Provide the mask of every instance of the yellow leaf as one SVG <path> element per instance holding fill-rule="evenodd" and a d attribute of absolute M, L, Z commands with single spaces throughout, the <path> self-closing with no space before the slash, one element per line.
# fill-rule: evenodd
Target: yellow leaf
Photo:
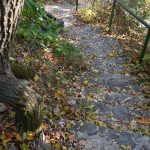
<path fill-rule="evenodd" d="M 84 81 L 83 81 L 82 85 L 86 87 L 88 86 L 88 81 L 86 80 Z"/>
<path fill-rule="evenodd" d="M 18 132 L 17 134 L 16 132 L 15 137 L 18 141 L 22 141 L 22 138 L 20 134 Z"/>
<path fill-rule="evenodd" d="M 35 82 L 36 81 L 38 81 L 40 77 L 37 75 L 34 77 Z"/>
<path fill-rule="evenodd" d="M 127 148 L 127 146 L 122 144 L 121 147 L 123 150 L 126 150 Z"/>
<path fill-rule="evenodd" d="M 50 82 L 48 82 L 47 85 L 50 90 L 51 88 L 52 87 Z"/>
<path fill-rule="evenodd" d="M 118 52 L 114 50 L 107 55 L 110 57 L 114 57 L 118 55 Z"/>
<path fill-rule="evenodd" d="M 75 111 L 75 116 L 78 117 L 80 116 L 79 112 Z"/>
<path fill-rule="evenodd" d="M 33 133 L 28 131 L 26 137 L 27 140 L 30 141 L 34 140 L 34 134 Z"/>
<path fill-rule="evenodd" d="M 92 119 L 96 119 L 98 117 L 95 115 L 91 115 L 91 117 Z"/>
<path fill-rule="evenodd" d="M 131 130 L 133 131 L 137 131 L 138 129 L 136 125 L 130 125 Z"/>
<path fill-rule="evenodd" d="M 99 126 L 103 127 L 107 127 L 106 123 L 105 123 L 102 121 L 96 121 L 96 125 Z"/>
<path fill-rule="evenodd" d="M 94 94 L 92 93 L 88 93 L 87 98 L 89 100 L 93 100 L 94 98 Z"/>
<path fill-rule="evenodd" d="M 0 139 L 3 141 L 8 139 L 7 138 L 5 135 L 0 135 Z"/>
<path fill-rule="evenodd" d="M 119 146 L 124 150 L 131 150 L 131 146 L 128 145 L 128 146 L 122 144 L 122 145 Z"/>
<path fill-rule="evenodd" d="M 56 143 L 58 141 L 52 138 L 49 140 L 53 143 Z"/>
<path fill-rule="evenodd" d="M 67 150 L 67 147 L 66 146 L 62 146 L 62 150 Z"/>
<path fill-rule="evenodd" d="M 57 144 L 54 144 L 57 149 L 61 149 L 61 145 L 59 143 L 55 143 Z"/>
<path fill-rule="evenodd" d="M 83 121 L 81 119 L 79 123 L 80 127 L 84 125 Z"/>
<path fill-rule="evenodd" d="M 132 76 L 128 73 L 125 73 L 125 76 Z"/>
<path fill-rule="evenodd" d="M 143 117 L 139 115 L 136 115 L 135 118 L 137 119 L 141 119 Z"/>
<path fill-rule="evenodd" d="M 44 129 L 48 129 L 49 125 L 48 127 L 48 124 L 44 123 L 43 122 L 39 128 L 40 130 Z"/>
<path fill-rule="evenodd" d="M 6 148 L 7 146 L 8 141 L 9 143 L 9 138 L 4 135 L 0 135 L 0 139 L 1 139 L 4 147 Z"/>

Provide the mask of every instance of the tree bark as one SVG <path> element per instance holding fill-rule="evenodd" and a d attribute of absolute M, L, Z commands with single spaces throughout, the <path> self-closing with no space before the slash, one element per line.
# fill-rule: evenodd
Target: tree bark
<path fill-rule="evenodd" d="M 31 89 L 20 84 L 19 80 L 13 75 L 10 68 L 8 63 L 9 59 L 8 57 L 11 42 L 14 36 L 20 15 L 24 4 L 24 0 L 0 0 L 0 102 L 10 105 L 14 110 L 16 112 L 17 120 L 18 122 L 22 124 L 23 128 L 26 130 L 34 130 L 40 125 L 42 116 L 41 114 L 42 104 L 36 97 L 36 93 Z"/>

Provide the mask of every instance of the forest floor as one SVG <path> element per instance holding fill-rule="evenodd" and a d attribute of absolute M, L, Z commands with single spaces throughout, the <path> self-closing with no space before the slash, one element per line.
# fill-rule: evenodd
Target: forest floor
<path fill-rule="evenodd" d="M 44 150 L 51 149 L 70 150 L 74 149 L 97 150 L 150 150 L 150 109 L 147 103 L 150 98 L 146 98 L 142 88 L 137 82 L 137 77 L 132 75 L 131 56 L 126 54 L 117 40 L 110 35 L 104 34 L 102 30 L 94 28 L 90 25 L 81 23 L 75 12 L 75 4 L 63 3 L 65 4 L 46 4 L 45 9 L 56 17 L 64 21 L 65 31 L 60 36 L 66 39 L 78 47 L 79 47 L 84 56 L 83 62 L 79 59 L 79 63 L 87 68 L 80 71 L 75 71 L 79 68 L 70 68 L 66 70 L 60 65 L 63 60 L 55 60 L 57 67 L 54 71 L 57 72 L 57 76 L 48 76 L 51 75 L 50 69 L 53 67 L 47 61 L 51 60 L 53 56 L 47 54 L 44 56 L 45 60 L 41 56 L 36 58 L 38 61 L 37 69 L 40 73 L 34 77 L 35 83 L 31 80 L 32 87 L 44 98 L 46 106 L 45 111 L 46 116 L 38 134 L 30 132 L 22 133 L 19 131 L 15 125 L 15 115 L 13 111 L 6 106 L 0 103 L 0 131 L 2 131 L 0 137 L 3 146 L 0 145 L 0 149 L 9 149 L 13 150 L 20 149 L 27 149 Z M 72 77 L 63 76 L 66 73 Z M 83 0 L 81 7 L 85 5 Z M 70 74 L 69 69 L 74 71 Z M 71 60 L 75 58 L 73 56 Z"/>

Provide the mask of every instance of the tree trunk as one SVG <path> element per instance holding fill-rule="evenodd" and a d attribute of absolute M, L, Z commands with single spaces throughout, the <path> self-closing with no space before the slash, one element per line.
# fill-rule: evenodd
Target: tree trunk
<path fill-rule="evenodd" d="M 0 102 L 10 105 L 13 108 L 16 113 L 17 121 L 22 124 L 23 128 L 26 130 L 35 130 L 39 125 L 41 121 L 41 114 L 42 104 L 39 99 L 37 101 L 36 95 L 34 91 L 28 87 L 24 87 L 24 86 L 20 84 L 19 80 L 13 75 L 10 69 L 8 61 L 8 56 L 10 47 L 10 43 L 14 36 L 20 15 L 24 4 L 24 0 L 0 0 Z"/>

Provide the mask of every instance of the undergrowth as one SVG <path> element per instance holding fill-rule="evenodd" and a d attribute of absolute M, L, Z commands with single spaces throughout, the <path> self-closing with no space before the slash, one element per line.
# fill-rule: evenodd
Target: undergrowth
<path fill-rule="evenodd" d="M 80 51 L 79 48 L 75 47 L 72 43 L 68 41 L 64 38 L 60 36 L 60 32 L 63 32 L 63 29 L 59 28 L 59 26 L 56 21 L 51 18 L 48 17 L 46 12 L 41 3 L 39 3 L 35 0 L 26 0 L 21 20 L 20 19 L 19 26 L 17 32 L 16 42 L 12 45 L 14 45 L 12 49 L 10 58 L 12 58 L 10 62 L 12 63 L 10 63 L 12 70 L 16 76 L 20 78 L 31 79 L 35 73 L 30 73 L 31 68 L 35 72 L 38 70 L 39 66 L 39 61 L 43 62 L 44 61 L 48 61 L 48 62 L 52 61 L 58 65 L 64 65 L 64 68 L 69 70 L 71 67 L 71 70 L 75 73 L 80 71 L 84 68 L 85 68 L 84 60 L 83 56 Z M 16 60 L 17 56 L 20 60 Z"/>
<path fill-rule="evenodd" d="M 45 48 L 47 47 L 51 48 L 52 52 L 53 52 L 58 56 L 66 55 L 70 55 L 72 52 L 76 52 L 79 53 L 79 50 L 73 46 L 68 42 L 64 39 L 59 38 L 59 31 L 57 22 L 51 18 L 48 17 L 46 12 L 42 6 L 34 0 L 26 0 L 25 2 L 25 6 L 23 12 L 23 16 L 19 24 L 19 27 L 17 33 L 18 38 L 23 38 L 31 43 L 38 45 L 39 47 L 43 47 Z"/>

